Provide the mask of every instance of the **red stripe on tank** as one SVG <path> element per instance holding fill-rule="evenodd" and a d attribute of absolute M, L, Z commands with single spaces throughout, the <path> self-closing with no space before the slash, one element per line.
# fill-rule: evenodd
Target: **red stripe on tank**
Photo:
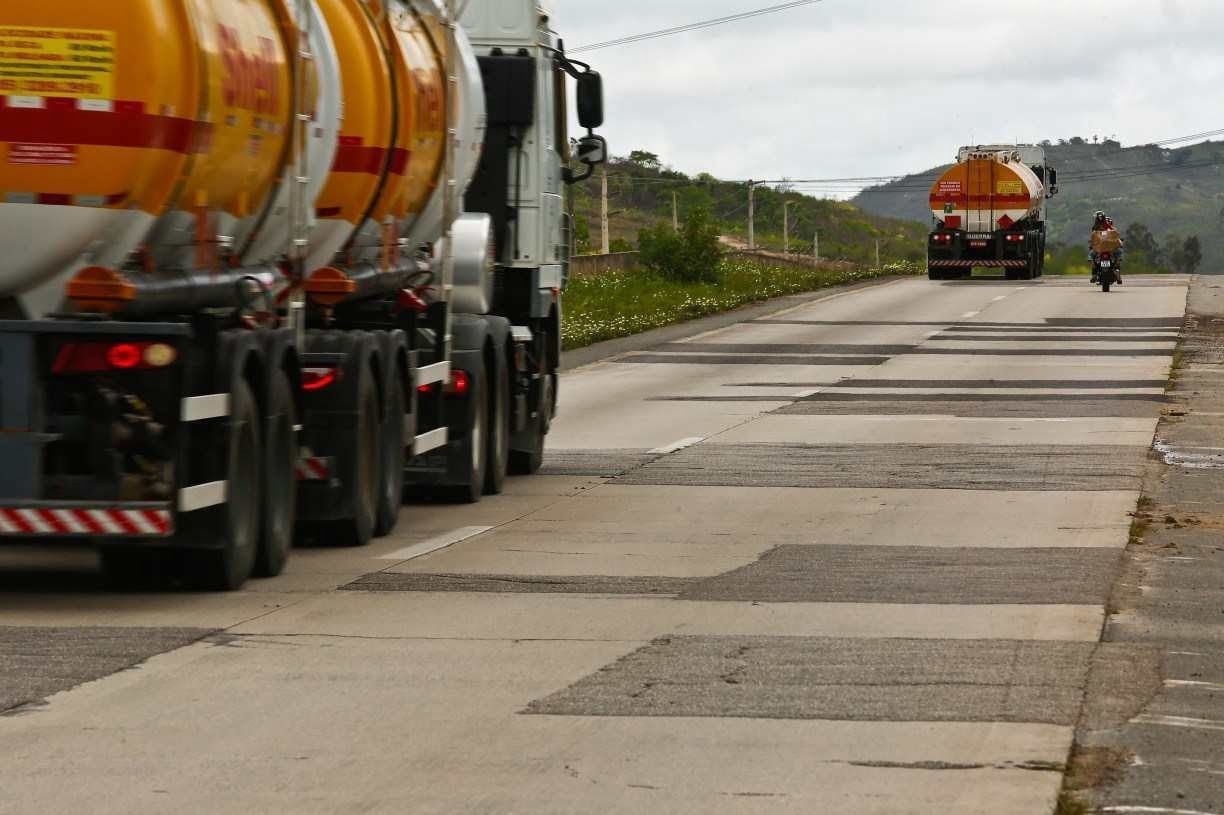
<path fill-rule="evenodd" d="M 112 110 L 80 110 L 75 101 L 51 98 L 43 108 L 13 107 L 0 98 L 0 142 L 73 144 L 81 146 L 97 146 L 165 150 L 184 154 L 206 151 L 211 139 L 213 124 L 177 117 L 149 114 L 141 102 L 115 102 Z"/>
<path fill-rule="evenodd" d="M 342 144 L 338 147 L 332 168 L 332 172 L 359 173 L 381 175 L 383 171 L 387 153 L 386 149 L 378 147 L 366 147 L 358 144 Z"/>

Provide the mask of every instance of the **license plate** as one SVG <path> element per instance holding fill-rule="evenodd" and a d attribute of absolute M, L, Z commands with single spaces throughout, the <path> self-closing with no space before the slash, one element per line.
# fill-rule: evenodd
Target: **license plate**
<path fill-rule="evenodd" d="M 967 236 L 969 240 L 990 240 L 993 236 L 988 233 L 972 233 Z"/>
<path fill-rule="evenodd" d="M 1103 268 L 1111 268 L 1112 264 L 1111 261 L 1101 261 L 1100 266 Z"/>

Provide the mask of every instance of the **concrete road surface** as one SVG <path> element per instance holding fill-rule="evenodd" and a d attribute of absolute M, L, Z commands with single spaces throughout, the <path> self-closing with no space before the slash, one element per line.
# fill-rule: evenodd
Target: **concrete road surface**
<path fill-rule="evenodd" d="M 546 469 L 477 506 L 406 506 L 397 534 L 363 549 L 298 550 L 285 575 L 231 595 L 106 593 L 86 551 L 0 549 L 0 812 L 755 813 L 998 815 L 1054 812 L 1088 673 L 1100 658 L 1104 605 L 1126 538 L 1186 302 L 1185 280 L 1132 278 L 1107 296 L 1084 281 L 930 283 L 914 279 L 861 289 L 593 364 L 567 375 Z"/>

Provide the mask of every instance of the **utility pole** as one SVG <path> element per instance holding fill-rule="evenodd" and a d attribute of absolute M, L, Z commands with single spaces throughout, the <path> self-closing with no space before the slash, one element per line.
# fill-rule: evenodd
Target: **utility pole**
<path fill-rule="evenodd" d="M 672 196 L 673 202 L 672 213 L 673 229 L 675 232 L 679 232 L 678 210 L 678 194 L 674 190 Z"/>
<path fill-rule="evenodd" d="M 875 266 L 878 270 L 881 266 L 880 259 L 880 243 L 878 237 L 875 241 Z"/>
<path fill-rule="evenodd" d="M 813 249 L 813 259 L 814 265 L 818 265 L 820 261 L 819 244 L 819 234 L 817 230 L 814 234 Z"/>
<path fill-rule="evenodd" d="M 756 247 L 755 242 L 754 219 L 755 219 L 755 182 L 749 179 L 748 186 L 749 201 L 748 204 L 748 247 L 749 251 L 755 251 Z"/>
<path fill-rule="evenodd" d="M 606 167 L 602 169 L 601 178 L 601 253 L 605 255 L 610 253 L 609 218 L 608 211 L 608 183 Z"/>
<path fill-rule="evenodd" d="M 788 255 L 790 254 L 789 233 L 789 207 L 796 202 L 788 201 L 784 201 L 784 254 Z"/>

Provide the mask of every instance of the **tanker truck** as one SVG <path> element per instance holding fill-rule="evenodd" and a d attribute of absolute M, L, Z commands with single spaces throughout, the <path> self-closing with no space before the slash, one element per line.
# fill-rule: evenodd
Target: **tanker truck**
<path fill-rule="evenodd" d="M 1043 275 L 1047 228 L 1047 200 L 1057 193 L 1057 170 L 1048 164 L 1044 148 L 1039 145 L 990 145 L 960 148 L 956 164 L 943 173 L 932 186 L 929 200 L 935 226 L 928 238 L 928 276 L 932 281 L 970 277 L 974 268 L 1003 269 L 1008 279 L 1033 279 Z"/>
<path fill-rule="evenodd" d="M 296 540 L 357 547 L 395 527 L 403 499 L 424 496 L 470 502 L 501 491 L 507 474 L 538 470 L 557 399 L 562 303 L 570 246 L 565 189 L 605 160 L 601 79 L 589 66 L 567 58 L 546 6 L 533 0 L 383 0 L 110 0 L 94 3 L 5 0 L 0 12 L 0 537 L 97 543 L 104 572 L 125 581 L 168 569 L 177 583 L 212 591 L 235 589 L 251 577 L 279 574 Z M 566 108 L 572 86 L 584 132 L 572 157 Z"/>

